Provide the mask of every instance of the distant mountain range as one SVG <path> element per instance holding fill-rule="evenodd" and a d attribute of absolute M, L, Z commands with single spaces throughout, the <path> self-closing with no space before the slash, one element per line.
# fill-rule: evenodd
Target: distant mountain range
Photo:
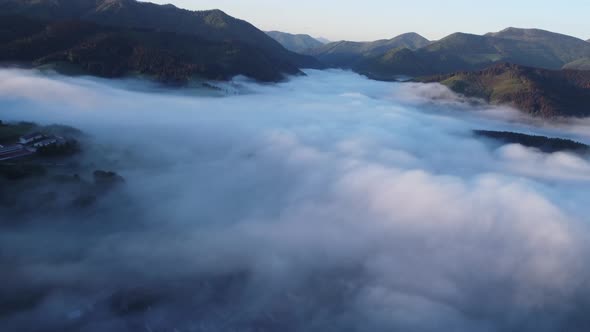
<path fill-rule="evenodd" d="M 224 78 L 241 74 L 265 81 L 278 81 L 286 74 L 299 74 L 302 67 L 321 68 L 321 63 L 314 58 L 288 51 L 277 42 L 249 23 L 232 17 L 218 10 L 204 11 L 188 11 L 169 5 L 159 5 L 131 0 L 0 0 L 0 10 L 2 29 L 0 36 L 3 61 L 19 61 L 27 63 L 45 63 L 55 61 L 63 61 L 80 66 L 96 75 L 117 76 L 133 71 L 162 78 L 182 81 L 194 75 L 202 75 L 208 78 Z M 68 30 L 60 24 L 72 24 Z M 112 50 L 115 54 L 108 54 Z"/>
<path fill-rule="evenodd" d="M 415 76 L 442 74 L 468 70 L 480 70 L 496 63 L 508 62 L 528 66 L 550 69 L 585 69 L 590 58 L 590 44 L 580 39 L 564 35 L 536 29 L 525 29 L 509 28 L 500 32 L 487 34 L 483 36 L 463 33 L 456 33 L 434 42 L 430 42 L 417 34 L 405 34 L 392 39 L 366 43 L 342 42 L 329 44 L 305 52 L 330 66 L 352 69 L 371 78 L 384 80 L 395 79 L 398 75 Z"/>
<path fill-rule="evenodd" d="M 555 33 L 538 29 L 529 29 L 507 28 L 507 29 L 494 33 L 489 33 L 485 36 L 488 36 L 532 43 L 544 46 L 547 52 L 554 54 L 561 61 L 565 64 L 590 55 L 590 48 L 588 44 L 582 40 L 577 38 L 562 34 Z"/>
<path fill-rule="evenodd" d="M 314 39 L 316 39 L 322 43 L 323 44 L 327 44 L 332 42 L 332 41 L 326 38 L 321 37 L 317 37 Z"/>
<path fill-rule="evenodd" d="M 364 61 L 369 58 L 382 55 L 392 50 L 406 48 L 411 50 L 415 50 L 425 46 L 430 43 L 427 39 L 415 33 L 407 33 L 388 40 L 381 40 L 370 42 L 357 42 L 343 41 L 330 43 L 307 51 L 304 53 L 315 57 L 319 60 L 331 66 L 350 68 L 355 68 L 359 63 Z"/>
<path fill-rule="evenodd" d="M 310 36 L 274 32 L 264 33 L 249 23 L 232 17 L 219 10 L 191 11 L 180 9 L 172 5 L 160 5 L 132 0 L 0 0 L 0 62 L 32 66 L 49 66 L 63 71 L 83 73 L 106 77 L 120 77 L 131 74 L 146 75 L 163 82 L 183 84 L 195 78 L 225 80 L 237 75 L 244 75 L 262 81 L 279 81 L 287 75 L 302 74 L 301 68 L 339 67 L 353 70 L 374 79 L 393 80 L 402 76 L 421 77 L 424 82 L 439 82 L 464 95 L 482 98 L 496 104 L 508 103 L 534 116 L 590 116 L 590 43 L 574 37 L 542 30 L 510 28 L 498 32 L 479 35 L 456 33 L 437 41 L 430 41 L 415 33 L 407 33 L 391 39 L 371 42 L 335 42 L 324 44 Z"/>
<path fill-rule="evenodd" d="M 270 31 L 265 33 L 282 45 L 282 46 L 291 51 L 299 53 L 302 53 L 307 50 L 314 48 L 320 47 L 325 44 L 317 39 L 305 34 L 291 34 L 283 32 L 275 31 Z"/>
<path fill-rule="evenodd" d="M 493 104 L 509 104 L 533 116 L 548 117 L 590 117 L 590 71 L 568 70 L 551 70 L 527 67 L 511 64 L 498 64 L 481 71 L 463 72 L 420 79 L 423 83 L 438 82 L 447 86 L 456 92 L 467 96 L 481 98 Z"/>

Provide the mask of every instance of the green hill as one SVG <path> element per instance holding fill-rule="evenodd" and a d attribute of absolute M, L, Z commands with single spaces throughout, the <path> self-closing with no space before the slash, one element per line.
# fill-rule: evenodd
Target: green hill
<path fill-rule="evenodd" d="M 527 147 L 534 148 L 546 153 L 552 153 L 566 151 L 586 156 L 590 150 L 590 146 L 573 140 L 560 138 L 526 134 L 515 132 L 500 131 L 480 130 L 474 130 L 473 132 L 475 136 L 494 140 L 503 144 L 519 144 Z"/>
<path fill-rule="evenodd" d="M 469 97 L 481 98 L 494 104 L 509 104 L 533 116 L 548 117 L 562 116 L 567 117 L 590 117 L 590 71 L 560 70 L 550 70 L 527 67 L 511 64 L 499 64 L 481 71 L 469 72 L 461 72 L 421 79 L 422 82 L 438 82 L 447 86 L 456 92 Z"/>
<path fill-rule="evenodd" d="M 172 5 L 160 5 L 132 0 L 0 0 L 0 14 L 5 15 L 18 15 L 51 21 L 62 20 L 77 20 L 93 22 L 100 25 L 124 28 L 143 29 L 192 35 L 204 40 L 216 42 L 237 42 L 257 48 L 264 52 L 268 58 L 272 58 L 277 62 L 289 63 L 297 67 L 322 67 L 315 59 L 288 51 L 277 42 L 249 23 L 232 17 L 219 10 L 197 11 L 191 11 L 178 8 Z"/>
<path fill-rule="evenodd" d="M 507 62 L 527 66 L 548 69 L 559 69 L 573 61 L 581 60 L 571 64 L 569 68 L 582 69 L 586 68 L 582 59 L 590 57 L 590 44 L 576 38 L 541 30 L 529 30 L 510 28 L 497 33 L 489 34 L 484 36 L 462 33 L 456 33 L 431 43 L 421 39 L 413 34 L 400 36 L 388 41 L 379 41 L 371 43 L 356 43 L 346 42 L 334 43 L 306 52 L 332 66 L 352 69 L 375 79 L 388 80 L 400 75 L 414 76 L 444 74 L 460 71 L 481 70 L 494 64 Z"/>
<path fill-rule="evenodd" d="M 304 34 L 292 34 L 276 31 L 270 31 L 265 33 L 278 42 L 284 47 L 289 50 L 294 52 L 301 53 L 309 49 L 320 47 L 325 44 L 308 35 Z"/>
<path fill-rule="evenodd" d="M 393 74 L 415 76 L 442 74 L 468 70 L 480 70 L 496 63 L 508 62 L 542 68 L 558 69 L 565 65 L 563 61 L 556 56 L 545 46 L 530 42 L 461 33 L 456 33 L 416 50 L 407 50 L 397 56 L 387 53 L 365 58 L 362 62 L 356 62 L 352 68 L 357 71 L 375 79 L 385 79 Z"/>
<path fill-rule="evenodd" d="M 533 42 L 461 33 L 455 33 L 416 52 L 426 61 L 430 62 L 435 70 L 442 73 L 460 70 L 472 70 L 481 69 L 494 63 L 505 62 L 550 69 L 559 69 L 566 63 L 553 53 L 547 46 Z"/>
<path fill-rule="evenodd" d="M 357 63 L 373 57 L 379 56 L 396 49 L 402 48 L 406 48 L 414 50 L 426 45 L 430 42 L 423 37 L 415 33 L 407 33 L 388 40 L 380 40 L 372 42 L 357 42 L 343 41 L 330 43 L 317 48 L 308 50 L 306 53 L 315 57 L 328 65 L 337 67 L 354 68 Z"/>
<path fill-rule="evenodd" d="M 425 61 L 414 52 L 407 48 L 398 48 L 376 56 L 371 56 L 361 60 L 355 64 L 354 69 L 358 72 L 363 74 L 373 79 L 384 80 L 394 80 L 402 76 L 409 76 L 413 77 L 426 75 L 430 74 L 434 71 L 430 64 Z"/>
<path fill-rule="evenodd" d="M 538 29 L 530 29 L 508 28 L 499 32 L 486 34 L 489 36 L 500 38 L 523 41 L 532 42 L 544 46 L 548 49 L 565 64 L 576 60 L 583 57 L 590 56 L 590 44 L 581 39 L 570 36 Z"/>
<path fill-rule="evenodd" d="M 587 58 L 582 58 L 571 62 L 565 65 L 564 65 L 563 69 L 580 70 L 590 70 L 590 57 L 585 57 Z"/>
<path fill-rule="evenodd" d="M 277 81 L 282 79 L 284 73 L 293 74 L 301 73 L 293 63 L 278 61 L 263 50 L 244 43 L 232 41 L 221 42 L 202 39 L 198 36 L 142 29 L 107 27 L 88 22 L 68 21 L 46 23 L 18 16 L 0 17 L 0 62 L 16 62 L 34 66 L 50 65 L 64 68 L 80 70 L 84 73 L 105 77 L 119 77 L 131 74 L 140 74 L 149 76 L 166 83 L 184 83 L 195 77 L 224 80 L 237 75 L 244 75 L 263 81 Z"/>

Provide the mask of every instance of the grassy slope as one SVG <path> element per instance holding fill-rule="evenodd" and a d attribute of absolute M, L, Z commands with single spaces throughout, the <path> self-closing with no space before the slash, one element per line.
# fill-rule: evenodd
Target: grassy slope
<path fill-rule="evenodd" d="M 586 71 L 556 71 L 505 64 L 500 64 L 481 71 L 471 72 L 462 72 L 423 79 L 424 82 L 439 82 L 447 86 L 456 92 L 471 97 L 478 97 L 495 104 L 510 104 L 521 110 L 534 116 L 549 117 L 561 116 L 578 117 L 585 117 L 590 116 L 590 72 Z"/>
<path fill-rule="evenodd" d="M 590 57 L 585 57 L 587 58 L 582 58 L 571 62 L 565 65 L 564 65 L 563 69 L 580 70 L 586 70 L 590 71 Z"/>
<path fill-rule="evenodd" d="M 7 145 L 16 143 L 20 137 L 38 129 L 38 127 L 34 123 L 24 122 L 16 123 L 12 124 L 4 123 L 0 120 L 0 144 Z"/>

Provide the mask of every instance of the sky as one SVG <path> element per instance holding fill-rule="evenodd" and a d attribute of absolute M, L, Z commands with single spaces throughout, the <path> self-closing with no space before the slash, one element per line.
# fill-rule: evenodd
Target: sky
<path fill-rule="evenodd" d="M 416 32 L 434 41 L 455 32 L 464 32 L 480 34 L 500 30 L 507 27 L 539 28 L 571 35 L 584 39 L 590 38 L 590 21 L 587 16 L 590 11 L 590 1 L 582 0 L 557 1 L 553 0 L 501 0 L 489 1 L 455 0 L 442 1 L 438 0 L 363 0 L 301 0 L 295 1 L 255 0 L 150 0 L 157 3 L 172 3 L 179 7 L 196 10 L 218 8 L 231 15 L 248 21 L 263 30 L 276 30 L 293 33 L 303 33 L 332 40 L 352 40 L 361 41 L 388 38 L 410 31 Z"/>

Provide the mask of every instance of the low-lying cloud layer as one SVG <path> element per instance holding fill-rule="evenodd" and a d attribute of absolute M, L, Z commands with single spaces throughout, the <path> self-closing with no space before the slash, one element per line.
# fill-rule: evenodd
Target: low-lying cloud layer
<path fill-rule="evenodd" d="M 91 214 L 37 217 L 20 227 L 9 227 L 0 233 L 1 293 L 26 296 L 34 289 L 43 295 L 33 308 L 0 311 L 2 331 L 536 331 L 589 331 L 590 325 L 589 207 L 590 161 L 587 157 L 564 153 L 545 154 L 519 145 L 502 145 L 472 136 L 472 129 L 500 129 L 563 136 L 590 143 L 590 127 L 583 121 L 546 127 L 506 109 L 470 105 L 440 86 L 374 82 L 348 72 L 333 71 L 317 72 L 277 85 L 260 85 L 240 79 L 222 88 L 235 93 L 224 96 L 192 96 L 190 91 L 141 91 L 142 83 L 42 76 L 36 72 L 0 70 L 1 119 L 69 124 L 86 132 L 97 146 L 86 156 L 88 165 L 108 165 L 127 179 L 122 192 L 100 203 Z"/>

